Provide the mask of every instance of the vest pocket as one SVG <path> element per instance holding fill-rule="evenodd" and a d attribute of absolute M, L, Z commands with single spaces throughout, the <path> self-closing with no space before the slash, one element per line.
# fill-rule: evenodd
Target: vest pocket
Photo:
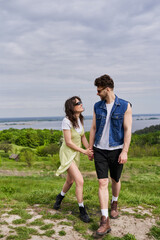
<path fill-rule="evenodd" d="M 123 116 L 123 114 L 113 114 L 111 117 L 111 121 L 113 125 L 113 127 L 115 127 L 119 129 L 120 129 L 123 123 L 124 114 Z"/>
<path fill-rule="evenodd" d="M 97 113 L 96 118 L 98 120 L 102 118 L 102 115 L 98 114 Z"/>

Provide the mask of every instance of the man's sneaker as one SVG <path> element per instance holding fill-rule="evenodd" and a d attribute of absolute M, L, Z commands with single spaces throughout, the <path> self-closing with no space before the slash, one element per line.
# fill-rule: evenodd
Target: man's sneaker
<path fill-rule="evenodd" d="M 80 218 L 83 222 L 87 223 L 90 222 L 90 219 L 86 211 L 85 207 L 79 207 L 80 214 Z"/>
<path fill-rule="evenodd" d="M 96 234 L 102 236 L 110 232 L 111 230 L 109 222 L 109 217 L 105 218 L 107 217 L 103 216 L 101 217 L 100 226 L 96 232 Z"/>
<path fill-rule="evenodd" d="M 63 196 L 60 194 L 58 194 L 56 198 L 56 202 L 55 202 L 53 207 L 56 211 L 57 210 L 60 208 L 60 205 L 64 197 L 65 196 Z"/>
<path fill-rule="evenodd" d="M 117 203 L 117 201 L 113 201 L 111 204 L 111 218 L 114 219 L 118 218 L 119 214 L 117 208 L 118 201 Z"/>

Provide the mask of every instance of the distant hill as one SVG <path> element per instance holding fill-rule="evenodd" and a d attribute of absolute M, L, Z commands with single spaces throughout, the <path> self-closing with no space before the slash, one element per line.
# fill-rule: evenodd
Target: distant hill
<path fill-rule="evenodd" d="M 139 134 L 137 135 L 148 133 L 157 132 L 155 131 L 160 131 L 160 125 L 152 125 L 152 126 L 144 128 L 145 129 L 138 130 L 133 133 L 134 134 Z"/>

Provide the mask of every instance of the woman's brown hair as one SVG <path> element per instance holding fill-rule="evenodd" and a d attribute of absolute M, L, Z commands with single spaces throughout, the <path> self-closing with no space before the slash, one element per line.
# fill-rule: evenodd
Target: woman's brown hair
<path fill-rule="evenodd" d="M 76 102 L 76 100 L 77 98 L 80 102 L 81 101 L 80 97 L 76 96 L 74 96 L 66 100 L 65 105 L 65 111 L 66 115 L 71 122 L 74 128 L 75 128 L 79 127 L 77 119 L 75 115 L 75 110 L 74 110 Z M 80 112 L 80 116 L 79 117 L 82 124 L 83 126 L 83 122 L 84 118 L 82 114 Z"/>

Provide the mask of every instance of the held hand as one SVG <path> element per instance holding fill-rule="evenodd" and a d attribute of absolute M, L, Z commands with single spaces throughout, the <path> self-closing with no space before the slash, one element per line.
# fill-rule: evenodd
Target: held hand
<path fill-rule="evenodd" d="M 94 155 L 93 148 L 89 148 L 91 151 L 92 149 L 92 155 L 87 157 L 89 158 L 88 159 L 91 161 L 93 161 L 94 157 Z"/>
<path fill-rule="evenodd" d="M 127 153 L 126 151 L 122 151 L 120 155 L 119 156 L 118 160 L 119 164 L 122 164 L 126 163 L 128 158 Z"/>
<path fill-rule="evenodd" d="M 87 148 L 84 153 L 86 156 L 87 154 L 90 159 L 93 155 L 93 150 L 89 148 Z"/>
<path fill-rule="evenodd" d="M 94 153 L 90 158 L 88 155 L 88 159 L 91 161 L 93 161 L 94 157 Z"/>

